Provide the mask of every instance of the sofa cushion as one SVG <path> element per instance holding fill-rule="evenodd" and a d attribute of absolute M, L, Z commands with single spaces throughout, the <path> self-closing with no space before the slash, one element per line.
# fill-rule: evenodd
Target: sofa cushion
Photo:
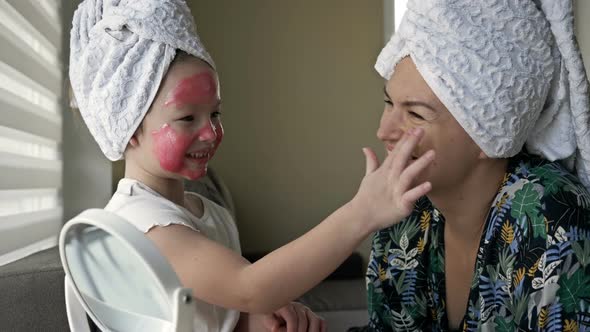
<path fill-rule="evenodd" d="M 69 331 L 65 306 L 64 289 L 64 273 L 59 256 L 58 247 L 53 247 L 4 266 L 0 267 L 0 324 L 2 330 L 18 332 L 23 331 Z"/>

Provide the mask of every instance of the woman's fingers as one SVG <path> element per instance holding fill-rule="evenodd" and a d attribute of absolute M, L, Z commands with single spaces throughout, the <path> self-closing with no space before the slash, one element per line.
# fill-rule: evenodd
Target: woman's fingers
<path fill-rule="evenodd" d="M 281 326 L 281 322 L 279 320 L 275 315 L 270 314 L 268 315 L 264 315 L 263 319 L 262 317 L 262 322 L 266 329 L 269 331 L 275 332 L 278 331 Z"/>
<path fill-rule="evenodd" d="M 297 331 L 300 332 L 307 332 L 308 330 L 308 318 L 305 312 L 305 308 L 306 307 L 293 305 L 297 314 L 298 320 L 298 327 Z"/>
<path fill-rule="evenodd" d="M 365 156 L 366 162 L 366 171 L 365 175 L 367 175 L 375 171 L 379 166 L 379 162 L 376 155 L 372 149 L 368 148 L 363 148 L 362 150 Z"/>
<path fill-rule="evenodd" d="M 277 316 L 285 322 L 287 332 L 298 332 L 298 316 L 295 309 L 292 305 L 287 305 L 275 312 Z"/>
<path fill-rule="evenodd" d="M 316 316 L 315 318 L 312 312 L 311 314 L 310 311 L 307 311 L 307 313 L 309 325 L 308 331 L 311 332 L 320 332 L 321 330 L 321 323 L 320 319 Z"/>
<path fill-rule="evenodd" d="M 398 184 L 400 192 L 406 192 L 410 187 L 415 178 L 429 166 L 435 158 L 435 154 L 434 150 L 430 150 L 419 158 L 409 165 L 404 169 L 399 177 Z"/>
<path fill-rule="evenodd" d="M 322 332 L 322 326 L 326 324 L 325 323 L 324 320 L 312 312 L 312 310 L 308 308 L 307 307 L 305 311 L 309 323 L 308 332 Z"/>

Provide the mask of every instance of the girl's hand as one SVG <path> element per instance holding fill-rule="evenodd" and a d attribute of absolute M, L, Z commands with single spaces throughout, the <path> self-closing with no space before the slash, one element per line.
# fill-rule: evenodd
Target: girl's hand
<path fill-rule="evenodd" d="M 370 223 L 369 227 L 374 231 L 391 226 L 398 223 L 412 212 L 415 202 L 430 191 L 432 187 L 430 182 L 426 182 L 413 186 L 415 179 L 434 159 L 435 155 L 433 149 L 427 152 L 419 158 L 410 163 L 411 155 L 423 134 L 423 129 L 415 128 L 404 134 L 403 138 L 398 141 L 394 149 L 386 158 L 381 166 L 374 152 L 368 148 L 363 149 L 366 159 L 366 173 L 356 195 L 351 202 L 354 209 L 364 217 L 364 221 Z"/>

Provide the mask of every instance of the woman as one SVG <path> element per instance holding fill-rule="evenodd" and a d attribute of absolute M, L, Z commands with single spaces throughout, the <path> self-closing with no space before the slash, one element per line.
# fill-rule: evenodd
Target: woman
<path fill-rule="evenodd" d="M 377 134 L 390 152 L 403 133 L 414 128 L 422 128 L 425 134 L 412 155 L 417 156 L 429 149 L 436 150 L 437 158 L 416 181 L 431 181 L 433 189 L 418 202 L 410 216 L 400 223 L 375 234 L 367 277 L 370 321 L 369 329 L 379 331 L 532 331 L 578 331 L 590 327 L 590 193 L 590 117 L 587 79 L 573 33 L 572 1 L 410 0 L 399 29 L 377 59 L 376 69 L 387 81 L 385 88 L 385 108 Z"/>

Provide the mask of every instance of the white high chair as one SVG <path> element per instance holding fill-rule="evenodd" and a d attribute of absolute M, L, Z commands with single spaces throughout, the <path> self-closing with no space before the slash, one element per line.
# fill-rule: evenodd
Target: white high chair
<path fill-rule="evenodd" d="M 112 213 L 99 209 L 91 209 L 83 212 L 66 223 L 62 229 L 59 240 L 59 248 L 62 264 L 66 274 L 65 281 L 66 305 L 70 329 L 74 332 L 86 332 L 90 331 L 86 317 L 86 313 L 102 331 L 141 332 L 159 331 L 174 332 L 192 332 L 195 311 L 191 289 L 183 288 L 173 269 L 151 241 L 140 231 L 124 219 Z"/>

